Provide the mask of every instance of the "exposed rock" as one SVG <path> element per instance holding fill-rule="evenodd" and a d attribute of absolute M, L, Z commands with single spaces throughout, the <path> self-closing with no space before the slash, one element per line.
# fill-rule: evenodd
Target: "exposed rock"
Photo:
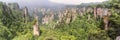
<path fill-rule="evenodd" d="M 14 10 L 18 10 L 19 8 L 19 7 L 18 3 L 8 3 L 8 7 L 9 7 Z"/>
<path fill-rule="evenodd" d="M 23 10 L 23 14 L 24 18 L 23 18 L 25 23 L 27 23 L 29 20 L 28 8 L 26 7 L 24 7 Z"/>
<path fill-rule="evenodd" d="M 35 36 L 39 36 L 40 34 L 38 21 L 38 17 L 35 13 L 35 22 L 33 24 L 33 35 Z"/>
<path fill-rule="evenodd" d="M 118 36 L 117 35 L 116 40 L 120 40 L 120 36 Z"/>

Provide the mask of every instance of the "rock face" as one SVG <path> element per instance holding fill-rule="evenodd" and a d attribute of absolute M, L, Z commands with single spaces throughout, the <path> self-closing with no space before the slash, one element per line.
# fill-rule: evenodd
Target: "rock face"
<path fill-rule="evenodd" d="M 70 22 L 73 22 L 77 18 L 77 16 L 80 16 L 80 17 L 85 16 L 87 13 L 88 17 L 87 17 L 89 21 L 92 18 L 91 14 L 93 14 L 95 19 L 99 20 L 99 19 L 101 20 L 101 19 L 103 19 L 103 22 L 104 24 L 103 24 L 106 31 L 108 29 L 108 22 L 110 21 L 108 19 L 110 15 L 110 13 L 107 8 L 102 8 L 102 7 L 99 7 L 99 6 L 94 8 L 93 7 L 81 7 L 81 8 L 72 7 L 72 8 L 70 8 L 68 7 L 68 8 L 63 8 L 63 9 L 62 8 L 60 9 L 59 7 L 58 9 L 51 9 L 51 8 L 41 8 L 39 10 L 42 13 L 43 16 L 42 16 L 42 24 L 49 24 L 51 20 L 54 20 L 56 16 L 55 15 L 57 14 L 58 19 L 57 19 L 57 23 L 66 23 L 66 24 L 69 24 Z M 61 10 L 62 9 L 62 10 Z"/>
<path fill-rule="evenodd" d="M 28 10 L 28 8 L 26 7 L 24 7 L 23 10 L 24 22 L 27 23 L 29 19 Z"/>
<path fill-rule="evenodd" d="M 99 7 L 100 8 L 94 8 L 94 17 L 97 18 L 102 18 L 104 13 L 103 14 L 104 10 L 103 12 L 104 9 Z"/>
<path fill-rule="evenodd" d="M 105 30 L 108 30 L 108 16 L 104 16 L 103 19 Z"/>
<path fill-rule="evenodd" d="M 51 20 L 52 22 L 54 18 L 54 14 L 50 13 L 52 14 L 45 14 L 43 18 L 42 19 L 42 24 L 48 24 Z"/>
<path fill-rule="evenodd" d="M 103 10 L 102 8 L 97 8 L 97 14 L 99 18 L 102 18 Z"/>
<path fill-rule="evenodd" d="M 103 13 L 105 13 L 103 15 L 103 19 L 105 30 L 109 29 L 108 28 L 108 13 L 106 12 L 108 12 L 106 8 Z"/>
<path fill-rule="evenodd" d="M 95 10 L 97 10 L 95 6 L 94 11 L 94 17 L 97 18 L 97 11 Z"/>
<path fill-rule="evenodd" d="M 108 24 L 109 20 L 108 19 L 110 15 L 110 13 L 109 9 L 105 8 L 103 8 L 97 7 L 99 8 L 94 8 L 94 16 L 96 19 L 103 18 L 104 26 L 105 30 L 108 30 Z"/>
<path fill-rule="evenodd" d="M 38 16 L 35 15 L 35 22 L 33 24 L 33 35 L 35 36 L 39 36 L 40 35 L 39 28 L 38 20 Z"/>
<path fill-rule="evenodd" d="M 76 17 L 76 9 L 74 8 L 70 8 L 72 9 L 67 9 L 62 13 L 64 14 L 60 13 L 59 16 L 59 21 L 60 23 L 63 22 L 68 24 L 76 19 L 77 15 Z"/>
<path fill-rule="evenodd" d="M 1 19 L 2 18 L 1 22 L 2 21 L 4 25 L 9 26 L 12 24 L 14 23 L 12 22 L 16 22 L 11 20 L 15 20 L 12 18 L 17 18 L 13 15 L 12 11 L 6 4 L 2 3 L 0 5 L 0 11 L 1 9 L 0 14 Z M 9 20 L 9 21 L 8 22 L 8 20 Z"/>
<path fill-rule="evenodd" d="M 42 24 L 48 24 L 48 17 L 46 16 L 45 15 L 42 19 Z"/>
<path fill-rule="evenodd" d="M 8 7 L 9 7 L 14 10 L 18 10 L 19 8 L 19 7 L 18 3 L 8 3 Z"/>
<path fill-rule="evenodd" d="M 117 39 L 115 40 L 120 40 L 120 36 L 119 36 L 115 38 Z"/>

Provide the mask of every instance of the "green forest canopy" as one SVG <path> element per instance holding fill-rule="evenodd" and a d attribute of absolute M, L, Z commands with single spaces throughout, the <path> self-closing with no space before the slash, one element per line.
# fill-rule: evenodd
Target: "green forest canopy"
<path fill-rule="evenodd" d="M 109 18 L 109 30 L 107 31 L 106 32 L 103 28 L 103 22 L 104 21 L 100 20 L 99 21 L 94 19 L 94 17 L 91 17 L 91 20 L 88 21 L 87 19 L 87 15 L 94 15 L 92 14 L 87 14 L 82 17 L 78 16 L 75 21 L 70 23 L 70 24 L 63 23 L 59 23 L 59 25 L 56 25 L 54 29 L 52 29 L 48 27 L 46 27 L 42 25 L 39 26 L 40 28 L 41 35 L 37 37 L 32 35 L 32 22 L 30 21 L 26 24 L 24 23 L 24 19 L 21 18 L 23 18 L 22 15 L 21 11 L 17 10 L 16 12 L 16 10 L 12 10 L 6 5 L 1 2 L 0 3 L 0 20 L 1 18 L 0 23 L 0 40 L 115 40 L 116 37 L 120 35 L 119 31 L 120 29 L 119 30 L 120 26 L 120 14 L 119 14 L 120 12 L 119 12 L 115 10 L 119 10 L 120 6 L 119 3 L 120 5 L 120 0 L 110 0 L 110 1 L 104 4 L 101 5 L 107 8 L 111 9 L 111 16 Z M 107 4 L 109 5 L 106 5 Z"/>

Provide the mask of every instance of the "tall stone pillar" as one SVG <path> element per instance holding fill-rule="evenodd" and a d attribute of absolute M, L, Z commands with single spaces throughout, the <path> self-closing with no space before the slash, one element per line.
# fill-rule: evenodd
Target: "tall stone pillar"
<path fill-rule="evenodd" d="M 103 19 L 105 30 L 108 30 L 108 24 L 109 20 L 108 19 L 110 15 L 108 14 L 110 14 L 108 10 L 109 9 L 104 9 Z"/>
<path fill-rule="evenodd" d="M 35 36 L 39 36 L 40 34 L 38 21 L 38 16 L 35 14 L 34 18 L 35 16 L 35 20 L 33 24 L 33 35 Z"/>
<path fill-rule="evenodd" d="M 108 16 L 104 16 L 103 18 L 104 26 L 105 30 L 108 30 Z"/>
<path fill-rule="evenodd" d="M 94 17 L 97 18 L 97 10 L 98 9 L 94 8 Z"/>
<path fill-rule="evenodd" d="M 28 8 L 26 6 L 23 10 L 24 22 L 27 23 L 29 19 Z"/>

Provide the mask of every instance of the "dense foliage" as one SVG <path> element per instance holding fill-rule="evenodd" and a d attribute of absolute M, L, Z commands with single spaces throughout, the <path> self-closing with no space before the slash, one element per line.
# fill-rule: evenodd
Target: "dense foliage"
<path fill-rule="evenodd" d="M 109 18 L 109 27 L 108 31 L 105 31 L 103 27 L 103 20 L 99 19 L 100 20 L 96 20 L 93 16 L 92 18 L 93 14 L 87 13 L 83 16 L 82 17 L 78 15 L 77 16 L 76 20 L 67 24 L 63 22 L 58 24 L 55 23 L 57 22 L 52 21 L 47 25 L 41 25 L 39 26 L 40 30 L 40 36 L 33 36 L 32 31 L 33 33 L 32 27 L 33 29 L 32 25 L 33 27 L 33 22 L 29 21 L 28 23 L 24 23 L 24 21 L 22 13 L 20 10 L 12 10 L 4 4 L 0 3 L 0 40 L 116 40 L 114 39 L 118 36 L 120 36 L 120 31 L 119 33 L 120 27 L 120 12 L 118 11 L 120 7 L 120 0 L 111 0 L 108 2 L 103 4 L 102 6 L 103 6 L 110 9 L 111 11 L 111 16 Z M 90 19 L 88 21 L 88 15 L 90 15 Z M 106 5 L 107 4 L 109 5 Z"/>

